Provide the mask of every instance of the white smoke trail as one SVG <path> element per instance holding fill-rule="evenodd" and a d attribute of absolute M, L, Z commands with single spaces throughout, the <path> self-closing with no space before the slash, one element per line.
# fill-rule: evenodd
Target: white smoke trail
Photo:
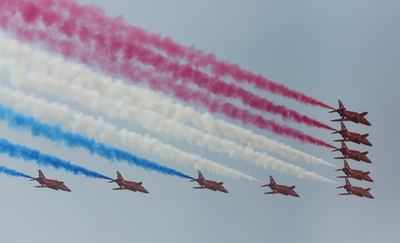
<path fill-rule="evenodd" d="M 269 168 L 300 177 L 307 177 L 327 181 L 328 179 L 320 176 L 315 173 L 307 171 L 299 167 L 286 163 L 263 153 L 259 153 L 248 147 L 241 146 L 231 141 L 219 138 L 210 134 L 205 134 L 198 130 L 178 123 L 173 119 L 167 119 L 150 110 L 141 109 L 135 103 L 127 104 L 120 100 L 117 103 L 106 96 L 100 96 L 101 90 L 96 86 L 90 91 L 82 87 L 82 83 L 86 84 L 88 80 L 96 81 L 103 78 L 78 65 L 73 65 L 64 61 L 52 57 L 43 52 L 32 50 L 28 47 L 24 46 L 24 48 L 18 47 L 18 53 L 10 51 L 13 48 L 7 48 L 9 55 L 1 56 L 8 61 L 10 71 L 17 63 L 20 70 L 19 72 L 11 72 L 14 74 L 12 79 L 15 85 L 26 90 L 47 94 L 58 94 L 63 93 L 65 98 L 94 113 L 100 113 L 110 119 L 117 119 L 124 120 L 135 123 L 151 133 L 171 137 L 182 140 L 193 145 L 207 149 L 208 151 L 220 153 L 235 158 L 246 161 L 250 161 L 265 168 Z M 108 86 L 114 88 L 116 84 L 108 80 Z M 38 69 L 44 71 L 39 74 Z M 75 69 L 80 67 L 80 71 Z M 125 90 L 131 86 L 126 86 Z M 10 60 L 14 60 L 13 64 Z"/>
<path fill-rule="evenodd" d="M 136 134 L 125 129 L 117 129 L 115 126 L 100 119 L 77 112 L 64 105 L 53 102 L 49 102 L 44 99 L 40 98 L 12 89 L 2 86 L 0 90 L 0 103 L 9 107 L 18 112 L 27 114 L 37 119 L 47 123 L 58 124 L 69 130 L 95 139 L 99 142 L 119 147 L 125 150 L 132 151 L 141 157 L 150 158 L 155 161 L 160 159 L 162 162 L 170 164 L 177 163 L 181 165 L 190 164 L 196 169 L 205 169 L 214 173 L 221 175 L 245 179 L 252 181 L 260 181 L 253 177 L 211 161 L 181 151 L 172 146 L 164 144 L 153 138 Z"/>

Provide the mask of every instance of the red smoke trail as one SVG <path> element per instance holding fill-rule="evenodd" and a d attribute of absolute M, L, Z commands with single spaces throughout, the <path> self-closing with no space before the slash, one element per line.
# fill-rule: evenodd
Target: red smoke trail
<path fill-rule="evenodd" d="M 133 82 L 139 80 L 147 80 L 151 87 L 154 89 L 169 93 L 173 92 L 176 97 L 191 103 L 201 104 L 207 108 L 207 110 L 213 113 L 221 113 L 230 118 L 238 120 L 245 124 L 252 124 L 261 129 L 267 130 L 277 134 L 293 138 L 300 141 L 330 148 L 333 147 L 323 141 L 303 133 L 297 130 L 284 126 L 278 124 L 272 121 L 264 119 L 262 116 L 255 115 L 247 111 L 228 103 L 224 103 L 209 97 L 206 93 L 198 91 L 189 90 L 186 86 L 177 84 L 170 78 L 165 78 L 159 79 L 155 78 L 154 73 L 132 66 L 128 61 L 124 64 L 120 64 L 116 62 L 110 62 L 107 57 L 93 60 L 89 54 L 91 51 L 87 48 L 71 41 L 67 40 L 61 40 L 56 36 L 51 36 L 48 32 L 34 29 L 27 29 L 25 23 L 20 26 L 13 26 L 12 29 L 20 39 L 31 42 L 37 40 L 44 42 L 52 49 L 61 53 L 65 56 L 78 58 L 83 62 L 89 64 L 94 64 L 100 67 L 105 71 L 112 74 L 119 73 Z M 99 49 L 96 57 L 104 57 L 108 55 Z M 34 14 L 26 14 L 26 16 L 35 16 Z M 27 11 L 29 13 L 33 11 Z"/>
<path fill-rule="evenodd" d="M 221 102 L 215 99 L 208 98 L 207 94 L 200 91 L 190 90 L 184 86 L 171 81 L 169 78 L 163 78 L 157 77 L 151 72 L 138 68 L 133 71 L 130 65 L 126 65 L 121 71 L 122 75 L 132 81 L 135 80 L 141 80 L 146 79 L 151 87 L 156 90 L 164 92 L 170 91 L 172 90 L 175 96 L 187 102 L 201 104 L 211 113 L 221 113 L 230 118 L 236 120 L 238 120 L 245 124 L 251 124 L 261 129 L 269 131 L 279 135 L 289 137 L 306 143 L 313 144 L 329 148 L 335 148 L 335 147 L 317 138 L 315 138 L 300 131 L 286 126 L 281 125 L 271 120 L 268 120 L 260 116 L 253 114 L 248 111 L 228 103 Z"/>
<path fill-rule="evenodd" d="M 190 65 L 176 63 L 144 47 L 139 45 L 121 42 L 119 37 L 112 32 L 108 32 L 108 29 L 104 30 L 104 25 L 107 25 L 107 19 L 100 19 L 92 17 L 84 23 L 80 23 L 85 16 L 95 16 L 98 12 L 91 8 L 79 6 L 70 1 L 63 1 L 41 0 L 38 6 L 30 2 L 20 4 L 19 8 L 26 23 L 33 23 L 40 18 L 47 27 L 57 26 L 58 31 L 70 38 L 78 36 L 84 45 L 91 40 L 95 42 L 96 47 L 94 53 L 94 58 L 107 57 L 113 62 L 117 61 L 115 53 L 119 50 L 123 50 L 124 61 L 137 60 L 144 64 L 153 66 L 160 72 L 171 74 L 174 79 L 181 79 L 191 81 L 198 86 L 207 90 L 216 95 L 240 99 L 243 103 L 259 110 L 279 115 L 283 118 L 314 127 L 333 130 L 331 127 L 305 115 L 281 105 L 277 105 L 270 101 L 253 94 L 235 85 L 228 84 L 217 78 L 213 78 L 205 73 L 194 69 Z M 71 14 L 68 19 L 63 19 L 61 13 L 54 12 L 49 5 L 51 2 L 59 4 L 59 8 L 68 10 Z M 93 28 L 99 21 L 101 24 L 102 28 Z"/>
<path fill-rule="evenodd" d="M 138 27 L 126 23 L 120 18 L 114 19 L 105 15 L 102 10 L 91 6 L 86 6 L 78 4 L 74 1 L 60 1 L 60 6 L 58 10 L 62 11 L 66 10 L 71 15 L 72 19 L 79 19 L 90 22 L 91 28 L 101 29 L 105 29 L 114 35 L 118 35 L 118 39 L 122 42 L 127 43 L 139 43 L 156 48 L 164 52 L 170 57 L 182 59 L 195 66 L 205 68 L 209 67 L 211 72 L 216 76 L 229 77 L 239 82 L 246 82 L 254 85 L 260 89 L 292 99 L 303 103 L 330 109 L 334 108 L 314 98 L 297 91 L 292 90 L 285 86 L 270 80 L 260 75 L 255 74 L 247 70 L 242 69 L 239 65 L 227 63 L 219 60 L 213 55 L 188 47 L 183 46 L 169 38 L 162 37 L 157 34 L 149 33 Z"/>

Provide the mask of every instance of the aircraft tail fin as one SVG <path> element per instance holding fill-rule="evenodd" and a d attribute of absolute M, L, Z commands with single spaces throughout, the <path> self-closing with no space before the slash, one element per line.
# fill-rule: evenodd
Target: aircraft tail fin
<path fill-rule="evenodd" d="M 347 131 L 347 129 L 343 121 L 341 123 L 341 130 L 343 131 Z"/>
<path fill-rule="evenodd" d="M 39 178 L 44 179 L 45 177 L 43 172 L 39 169 L 38 172 Z"/>
<path fill-rule="evenodd" d="M 119 171 L 116 172 L 117 176 L 117 180 L 123 180 L 124 179 L 122 175 Z"/>
<path fill-rule="evenodd" d="M 198 179 L 204 179 L 204 177 L 201 171 L 199 169 L 198 171 Z"/>
<path fill-rule="evenodd" d="M 270 181 L 270 185 L 275 185 L 276 183 L 273 177 L 271 176 L 269 176 Z"/>
<path fill-rule="evenodd" d="M 344 160 L 344 168 L 348 168 L 349 170 L 350 166 L 346 160 Z"/>
<path fill-rule="evenodd" d="M 340 101 L 342 100 L 338 100 L 339 108 L 331 111 L 329 112 L 331 113 L 344 111 L 342 110 L 345 110 L 345 108 L 342 102 Z"/>
<path fill-rule="evenodd" d="M 340 109 L 344 108 L 344 106 L 341 100 L 339 98 L 338 102 L 339 106 Z"/>

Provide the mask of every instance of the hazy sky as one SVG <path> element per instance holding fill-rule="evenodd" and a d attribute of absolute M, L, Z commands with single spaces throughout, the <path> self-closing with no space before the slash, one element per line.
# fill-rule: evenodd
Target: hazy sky
<path fill-rule="evenodd" d="M 60 157 L 72 160 L 113 177 L 116 169 L 121 170 L 129 178 L 142 181 L 151 193 L 147 195 L 112 191 L 113 186 L 102 181 L 73 176 L 64 172 L 46 169 L 48 175 L 63 179 L 72 189 L 73 193 L 61 193 L 33 188 L 31 183 L 1 175 L 2 201 L 0 225 L 3 241 L 9 243 L 53 242 L 62 243 L 157 242 L 174 243 L 181 242 L 206 243 L 278 242 L 329 243 L 344 242 L 354 243 L 399 242 L 400 195 L 399 187 L 398 130 L 400 114 L 396 101 L 399 97 L 400 37 L 398 25 L 400 21 L 400 2 L 394 0 L 380 1 L 358 0 L 314 1 L 254 0 L 243 1 L 235 0 L 180 0 L 158 1 L 121 0 L 117 1 L 94 0 L 86 1 L 101 7 L 112 16 L 122 15 L 130 22 L 151 31 L 168 35 L 178 41 L 216 54 L 220 57 L 243 66 L 334 105 L 339 97 L 351 108 L 360 111 L 368 111 L 373 127 L 348 126 L 354 130 L 370 133 L 370 140 L 375 146 L 369 150 L 373 165 L 368 165 L 352 162 L 353 167 L 371 171 L 375 184 L 353 182 L 371 188 L 377 199 L 341 198 L 333 185 L 298 179 L 255 167 L 248 163 L 231 163 L 227 160 L 219 160 L 223 163 L 261 178 L 273 175 L 282 183 L 295 184 L 302 198 L 296 199 L 264 195 L 260 185 L 209 175 L 213 179 L 224 180 L 231 193 L 226 194 L 192 190 L 190 182 L 122 165 L 113 165 L 102 159 L 92 156 L 81 150 L 69 150 L 42 139 L 32 138 L 29 134 L 10 130 L 0 123 L 2 137 L 37 148 Z M 332 160 L 333 154 L 326 150 L 264 133 L 266 135 L 323 158 L 341 166 L 341 162 Z M 278 97 L 268 97 L 324 121 L 333 118 L 324 110 L 297 104 Z M 0 155 L 4 164 L 31 174 L 36 172 L 37 166 Z M 333 179 L 336 175 L 332 168 L 299 164 Z M 329 141 L 334 138 L 325 132 L 303 127 L 297 127 Z M 192 170 L 182 168 L 186 173 L 195 174 Z M 352 145 L 361 149 L 369 148 Z"/>

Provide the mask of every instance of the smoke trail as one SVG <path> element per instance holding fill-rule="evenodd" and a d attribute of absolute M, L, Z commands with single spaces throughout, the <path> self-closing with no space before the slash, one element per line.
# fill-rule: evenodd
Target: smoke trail
<path fill-rule="evenodd" d="M 62 124 L 64 128 L 74 133 L 83 134 L 88 137 L 92 137 L 98 141 L 105 144 L 109 143 L 128 151 L 133 151 L 142 157 L 155 158 L 167 163 L 178 163 L 185 165 L 190 165 L 197 169 L 204 169 L 220 175 L 229 176 L 235 178 L 245 179 L 251 181 L 260 181 L 255 178 L 233 169 L 221 165 L 212 161 L 182 151 L 174 147 L 147 136 L 143 136 L 129 131 L 125 129 L 118 129 L 113 125 L 102 120 L 72 110 L 67 106 L 56 103 L 50 103 L 45 100 L 17 91 L 4 87 L 0 88 L 0 103 L 14 109 L 19 112 L 29 114 L 35 118 L 53 124 Z"/>
<path fill-rule="evenodd" d="M 63 160 L 56 157 L 44 154 L 36 150 L 20 145 L 13 144 L 7 140 L 0 138 L 0 153 L 6 154 L 11 157 L 22 159 L 26 161 L 35 161 L 38 165 L 43 166 L 48 166 L 52 167 L 56 169 L 63 169 L 76 175 L 83 175 L 88 177 L 101 179 L 112 180 L 112 179 L 106 176 L 96 172 L 74 164 L 68 161 Z"/>
<path fill-rule="evenodd" d="M 0 41 L 0 67 L 14 70 L 18 65 L 18 73 L 24 73 L 24 77 L 19 81 L 18 77 L 11 78 L 18 88 L 52 97 L 54 94 L 63 93 L 62 101 L 72 101 L 82 107 L 99 112 L 113 119 L 115 118 L 125 120 L 129 118 L 129 123 L 136 122 L 150 133 L 158 133 L 181 140 L 197 146 L 201 146 L 213 151 L 227 152 L 227 150 L 218 150 L 214 143 L 210 143 L 207 135 L 215 135 L 224 139 L 230 140 L 243 147 L 253 147 L 259 150 L 269 152 L 291 160 L 322 164 L 330 166 L 334 166 L 323 160 L 294 149 L 286 145 L 270 140 L 234 125 L 215 119 L 207 114 L 202 115 L 191 108 L 172 101 L 150 90 L 124 84 L 116 80 L 109 79 L 95 73 L 83 65 L 74 63 L 70 63 L 37 49 L 32 49 L 25 45 L 5 38 Z M 176 123 L 190 124 L 207 134 L 194 130 L 191 137 L 188 136 L 188 132 L 191 128 Z M 26 78 L 34 75 L 34 79 Z M 135 115 L 140 112 L 140 116 Z"/>
<path fill-rule="evenodd" d="M 291 120 L 314 127 L 334 130 L 330 127 L 314 119 L 287 108 L 281 105 L 277 105 L 266 99 L 255 95 L 233 84 L 228 84 L 217 78 L 211 77 L 206 73 L 196 70 L 189 65 L 185 64 L 180 64 L 170 60 L 142 46 L 131 43 L 127 43 L 120 48 L 123 50 L 123 62 L 128 63 L 133 59 L 156 68 L 157 72 L 172 74 L 172 80 L 182 80 L 191 82 L 198 86 L 207 90 L 213 94 L 226 97 L 239 99 L 245 104 L 257 109 L 279 115 L 286 120 Z M 92 50 L 92 60 L 98 64 L 106 64 L 110 70 L 110 66 L 115 66 L 117 61 L 115 57 L 117 56 L 114 44 L 119 46 L 118 39 L 113 36 L 112 32 L 99 34 L 97 30 L 92 28 L 90 23 L 86 23 L 86 34 L 90 40 L 95 41 L 95 48 L 90 48 L 86 44 L 92 42 L 87 40 L 81 43 L 87 51 Z M 44 11 L 47 15 L 51 11 L 47 5 L 38 5 L 36 6 L 32 3 L 25 3 L 16 7 L 21 11 L 23 19 L 27 24 L 35 24 L 42 15 Z M 58 26 L 59 28 L 52 29 L 60 32 L 73 40 L 78 33 L 77 18 L 66 19 L 59 17 L 52 21 L 48 27 Z M 48 37 L 40 36 L 41 41 L 50 42 Z M 67 45 L 68 49 L 77 49 L 77 45 Z M 65 46 L 65 41 L 56 48 L 58 49 Z M 73 55 L 72 51 L 67 51 L 69 55 Z M 56 44 L 53 40 L 50 45 Z M 210 99 L 208 94 L 204 97 Z M 43 22 L 46 26 L 46 21 Z"/>
<path fill-rule="evenodd" d="M 180 125 L 172 121 L 164 121 L 163 117 L 158 116 L 154 113 L 130 109 L 126 107 L 116 109 L 116 104 L 110 101 L 100 100 L 101 105 L 96 106 L 99 102 L 95 95 L 89 96 L 88 99 L 82 99 L 80 93 L 85 92 L 82 86 L 75 89 L 70 89 L 67 84 L 63 86 L 58 84 L 62 83 L 62 79 L 54 85 L 56 89 L 50 90 L 50 93 L 62 93 L 67 97 L 75 95 L 78 105 L 89 109 L 93 106 L 96 111 L 99 111 L 107 117 L 111 119 L 115 117 L 107 115 L 111 113 L 119 119 L 130 118 L 129 121 L 138 120 L 140 125 L 148 131 L 155 130 L 155 133 L 160 133 L 166 136 L 184 139 L 186 143 L 193 144 L 207 149 L 213 152 L 221 153 L 229 156 L 233 158 L 254 163 L 265 168 L 269 168 L 302 178 L 304 177 L 311 178 L 323 181 L 328 179 L 322 177 L 315 173 L 307 171 L 299 167 L 287 163 L 262 153 L 256 152 L 250 148 L 244 148 L 232 142 L 220 139 L 211 135 L 203 134 L 197 130 L 189 127 Z M 64 140 L 65 144 L 79 145 L 87 149 L 92 152 L 108 155 L 108 154 L 118 156 L 121 152 L 114 149 L 110 149 L 114 152 L 107 152 L 110 150 L 94 144 L 84 138 L 78 138 L 74 135 L 70 135 L 63 132 L 56 128 L 52 128 L 44 124 L 41 124 L 29 118 L 16 114 L 9 110 L 4 109 L 0 105 L 0 119 L 4 119 L 13 124 L 17 123 L 18 126 L 24 126 L 31 130 L 33 134 L 38 134 L 54 140 Z M 41 90 L 46 89 L 46 85 L 40 86 L 37 88 Z M 93 100 L 92 104 L 86 107 L 87 101 Z M 37 85 L 34 79 L 32 82 L 33 86 Z M 105 156 L 111 160 L 114 156 Z M 176 134 L 181 134 L 181 136 L 176 136 Z M 74 136 L 75 140 L 70 138 Z M 29 81 L 29 78 L 24 79 Z M 39 78 L 38 80 L 44 80 Z"/>
<path fill-rule="evenodd" d="M 156 171 L 168 175 L 189 179 L 193 179 L 193 178 L 175 170 L 144 159 L 139 158 L 129 153 L 97 142 L 93 140 L 80 135 L 63 131 L 61 127 L 48 125 L 40 122 L 31 117 L 16 113 L 12 110 L 0 105 L 0 119 L 6 121 L 10 127 L 19 129 L 21 128 L 30 130 L 32 135 L 45 137 L 54 142 L 61 142 L 65 145 L 71 147 L 79 147 L 84 148 L 93 154 L 95 154 L 110 160 L 126 161 L 134 165 L 150 170 Z"/>
<path fill-rule="evenodd" d="M 34 178 L 30 176 L 23 173 L 10 168 L 8 168 L 4 166 L 0 166 L 0 173 L 15 177 L 20 177 L 32 179 Z"/>
<path fill-rule="evenodd" d="M 246 82 L 254 85 L 260 89 L 290 98 L 303 103 L 318 106 L 325 108 L 332 109 L 332 107 L 316 99 L 294 90 L 292 90 L 281 84 L 272 81 L 262 76 L 243 69 L 238 65 L 232 64 L 218 60 L 215 56 L 193 48 L 183 46 L 169 38 L 164 38 L 157 34 L 149 33 L 138 27 L 126 23 L 120 18 L 114 19 L 105 15 L 101 9 L 88 5 L 82 5 L 73 1 L 56 1 L 53 7 L 54 11 L 66 14 L 70 17 L 60 27 L 60 31 L 67 35 L 71 34 L 75 31 L 78 31 L 81 41 L 87 41 L 90 37 L 87 28 L 90 27 L 96 30 L 96 34 L 101 33 L 105 35 L 104 43 L 110 45 L 109 49 L 116 48 L 122 49 L 127 43 L 136 43 L 160 50 L 172 58 L 182 59 L 199 68 L 209 68 L 212 74 L 218 76 L 225 76 L 233 78 L 236 82 Z M 58 21 L 57 16 L 48 11 L 42 16 L 45 21 L 51 25 Z M 120 42 L 112 42 L 109 33 Z"/>
<path fill-rule="evenodd" d="M 261 129 L 269 131 L 279 135 L 284 136 L 301 141 L 302 142 L 330 148 L 334 148 L 333 146 L 319 139 L 303 133 L 303 132 L 279 124 L 273 121 L 265 119 L 261 116 L 255 115 L 247 111 L 229 103 L 223 103 L 217 100 L 209 98 L 207 93 L 199 91 L 193 91 L 188 89 L 184 85 L 180 85 L 169 81 L 165 78 L 161 80 L 150 72 L 143 70 L 139 68 L 133 72 L 133 70 L 128 67 L 127 69 L 123 69 L 122 72 L 130 81 L 139 80 L 147 80 L 153 89 L 165 92 L 173 91 L 174 95 L 184 100 L 184 101 L 202 105 L 206 107 L 209 112 L 214 113 L 222 114 L 232 119 L 238 120 L 245 124 L 251 124 Z M 83 48 L 79 53 L 83 59 L 87 59 L 88 55 L 85 55 L 85 51 Z M 70 55 L 72 51 L 60 51 L 66 56 Z M 46 31 L 41 34 L 47 35 Z M 113 68 L 105 66 L 106 69 Z M 71 45 L 65 45 L 69 47 Z"/>

